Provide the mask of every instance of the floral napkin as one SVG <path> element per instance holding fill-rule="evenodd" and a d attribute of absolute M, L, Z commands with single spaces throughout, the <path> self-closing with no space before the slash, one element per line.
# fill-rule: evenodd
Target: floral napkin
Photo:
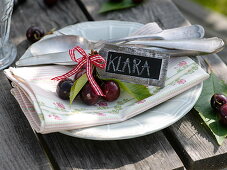
<path fill-rule="evenodd" d="M 68 101 L 61 100 L 55 93 L 57 82 L 50 79 L 62 74 L 70 70 L 70 67 L 57 65 L 51 66 L 26 67 L 16 68 L 10 68 L 4 71 L 6 75 L 13 83 L 13 88 L 11 91 L 33 128 L 40 133 L 47 133 L 88 127 L 124 121 L 145 111 L 179 94 L 202 82 L 204 80 L 208 78 L 209 76 L 198 64 L 188 57 L 180 57 L 176 58 L 171 58 L 169 62 L 166 84 L 164 88 L 161 89 L 157 87 L 151 86 L 148 87 L 150 91 L 154 95 L 142 101 L 137 101 L 127 94 L 126 92 L 122 91 L 119 99 L 113 102 L 107 102 L 100 100 L 95 106 L 88 106 L 82 103 L 78 97 L 71 106 Z"/>

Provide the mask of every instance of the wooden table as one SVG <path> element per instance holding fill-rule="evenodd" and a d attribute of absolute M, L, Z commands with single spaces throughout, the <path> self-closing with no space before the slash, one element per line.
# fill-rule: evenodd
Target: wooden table
<path fill-rule="evenodd" d="M 75 138 L 58 133 L 54 133 L 45 135 L 35 133 L 31 128 L 28 122 L 16 101 L 10 93 L 11 86 L 1 70 L 0 75 L 0 104 L 0 169 L 22 169 L 91 169 L 184 169 L 218 169 L 227 167 L 227 140 L 222 146 L 218 146 L 212 135 L 202 123 L 202 121 L 196 112 L 191 111 L 179 121 L 173 125 L 163 130 L 150 135 L 132 139 L 117 141 L 95 141 Z M 110 19 L 141 22 L 141 23 L 156 22 L 164 29 L 187 25 L 189 24 L 170 0 L 148 0 L 143 4 L 137 7 L 121 11 L 101 15 L 97 13 L 100 6 L 105 0 L 60 0 L 57 5 L 52 8 L 48 8 L 44 5 L 42 0 L 38 0 L 32 1 L 28 0 L 14 12 L 12 20 L 11 35 L 13 42 L 18 46 L 18 58 L 22 55 L 26 49 L 30 45 L 26 40 L 25 33 L 28 27 L 32 25 L 36 25 L 42 27 L 47 31 L 53 28 L 59 29 L 65 26 L 89 20 L 105 20 Z M 217 55 L 205 56 L 206 62 L 211 66 L 218 75 L 224 79 L 227 71 L 226 66 Z"/>

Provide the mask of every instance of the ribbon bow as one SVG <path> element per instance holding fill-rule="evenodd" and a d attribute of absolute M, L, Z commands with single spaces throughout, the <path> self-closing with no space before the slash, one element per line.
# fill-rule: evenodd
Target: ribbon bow
<path fill-rule="evenodd" d="M 69 54 L 72 60 L 78 63 L 73 69 L 66 73 L 60 76 L 55 77 L 50 80 L 61 80 L 69 77 L 79 72 L 82 66 L 86 64 L 86 73 L 88 80 L 90 83 L 96 94 L 100 96 L 104 96 L 103 92 L 102 91 L 92 75 L 92 65 L 96 65 L 95 66 L 100 68 L 103 69 L 106 67 L 106 63 L 105 59 L 101 56 L 97 54 L 98 55 L 88 55 L 83 49 L 78 46 L 77 46 L 72 49 L 69 50 Z M 77 59 L 75 55 L 75 51 L 78 51 L 82 56 L 82 57 Z"/>

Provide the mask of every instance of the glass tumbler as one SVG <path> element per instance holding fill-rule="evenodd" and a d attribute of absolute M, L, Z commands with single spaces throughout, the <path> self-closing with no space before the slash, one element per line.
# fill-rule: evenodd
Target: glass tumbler
<path fill-rule="evenodd" d="M 0 70 L 1 70 L 12 64 L 16 57 L 17 51 L 15 45 L 10 42 L 9 39 L 10 28 L 11 18 L 12 13 L 13 9 L 14 0 L 0 0 Z"/>

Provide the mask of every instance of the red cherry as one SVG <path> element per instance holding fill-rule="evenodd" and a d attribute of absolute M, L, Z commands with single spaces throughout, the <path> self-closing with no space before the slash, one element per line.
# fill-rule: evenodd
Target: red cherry
<path fill-rule="evenodd" d="M 64 100 L 68 100 L 69 99 L 71 87 L 72 87 L 74 83 L 71 79 L 67 78 L 67 79 L 62 80 L 58 83 L 57 87 L 56 92 L 59 97 L 60 98 Z"/>
<path fill-rule="evenodd" d="M 32 26 L 28 28 L 26 32 L 26 34 L 27 40 L 31 42 L 32 43 L 33 43 L 41 39 L 44 35 L 44 31 L 40 28 L 35 26 Z"/>
<path fill-rule="evenodd" d="M 220 121 L 223 125 L 227 126 L 227 104 L 225 104 L 220 107 L 219 118 L 220 116 Z"/>
<path fill-rule="evenodd" d="M 227 103 L 227 99 L 226 96 L 225 96 L 221 94 L 214 94 L 211 99 L 210 102 L 211 106 L 215 111 L 219 111 L 221 106 Z"/>
<path fill-rule="evenodd" d="M 82 89 L 80 95 L 81 100 L 86 104 L 89 105 L 93 105 L 97 103 L 99 99 L 99 96 L 94 92 L 93 88 L 92 88 L 90 83 L 87 83 Z"/>
<path fill-rule="evenodd" d="M 111 81 L 107 81 L 103 83 L 102 87 L 101 87 L 103 92 L 105 96 L 106 97 L 103 97 L 105 100 L 110 102 L 116 100 L 120 95 L 120 88 L 118 84 L 114 81 L 110 80 Z"/>

